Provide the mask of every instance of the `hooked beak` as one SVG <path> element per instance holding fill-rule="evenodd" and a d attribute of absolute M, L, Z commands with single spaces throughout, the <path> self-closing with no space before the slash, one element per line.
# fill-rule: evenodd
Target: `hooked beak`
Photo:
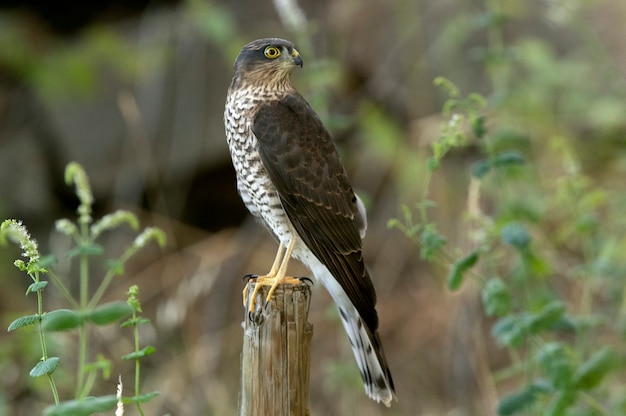
<path fill-rule="evenodd" d="M 303 61 L 298 51 L 294 48 L 293 47 L 291 54 L 291 56 L 293 60 L 294 65 L 300 66 L 302 69 L 303 63 Z"/>

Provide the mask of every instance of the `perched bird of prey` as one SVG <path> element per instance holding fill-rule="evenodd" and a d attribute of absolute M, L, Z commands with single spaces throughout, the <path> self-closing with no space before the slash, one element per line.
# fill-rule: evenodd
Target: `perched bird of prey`
<path fill-rule="evenodd" d="M 268 275 L 257 277 L 256 290 L 263 285 L 271 286 L 269 299 L 277 285 L 287 282 L 297 284 L 301 282 L 286 275 L 288 262 L 292 256 L 306 265 L 332 296 L 351 344 L 368 396 L 388 406 L 395 397 L 394 386 L 377 330 L 376 293 L 362 257 L 362 242 L 367 226 L 364 204 L 354 192 L 330 135 L 313 109 L 293 87 L 290 80 L 293 69 L 303 65 L 302 57 L 291 42 L 275 38 L 254 40 L 244 46 L 235 61 L 233 78 L 228 91 L 224 116 L 226 136 L 236 174 L 238 190 L 245 205 L 273 234 L 279 242 L 277 256 Z M 248 308 L 254 311 L 255 292 Z"/>

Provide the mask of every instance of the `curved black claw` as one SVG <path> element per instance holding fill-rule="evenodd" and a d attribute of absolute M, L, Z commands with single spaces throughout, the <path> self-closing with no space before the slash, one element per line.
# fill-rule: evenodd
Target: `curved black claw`
<path fill-rule="evenodd" d="M 254 279 L 258 278 L 258 275 L 254 274 L 246 274 L 243 278 L 243 283 L 246 284 L 251 280 Z"/>
<path fill-rule="evenodd" d="M 301 281 L 299 282 L 306 284 L 310 286 L 314 286 L 314 284 L 313 280 L 308 277 L 297 277 L 295 278 Z"/>
<path fill-rule="evenodd" d="M 252 322 L 257 325 L 259 325 L 263 322 L 264 318 L 263 319 L 263 314 L 259 311 L 251 312 L 253 311 L 248 311 L 248 319 Z"/>

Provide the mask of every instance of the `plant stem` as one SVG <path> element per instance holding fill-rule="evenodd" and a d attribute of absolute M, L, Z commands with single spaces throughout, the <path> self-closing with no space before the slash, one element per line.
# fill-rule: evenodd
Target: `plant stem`
<path fill-rule="evenodd" d="M 43 302 L 42 295 L 41 290 L 37 290 L 37 311 L 40 318 L 38 324 L 38 328 L 40 340 L 42 351 L 42 356 L 44 361 L 48 359 L 47 348 L 41 319 L 43 316 Z M 48 379 L 56 405 L 60 404 L 59 403 L 59 398 L 57 389 L 53 378 L 51 374 L 47 374 Z M 35 273 L 34 279 L 35 283 L 39 283 L 39 274 Z"/>
<path fill-rule="evenodd" d="M 84 324 L 79 327 L 79 351 L 77 375 L 76 398 L 77 400 L 83 397 L 84 375 L 84 370 L 86 362 L 87 338 L 87 328 Z"/>
<path fill-rule="evenodd" d="M 88 331 L 87 326 L 84 324 L 79 327 L 79 343 L 77 376 L 76 395 L 76 400 L 84 397 L 88 392 L 84 391 L 85 379 L 85 369 L 87 353 L 87 345 Z M 82 312 L 86 311 L 88 305 L 89 287 L 89 268 L 88 257 L 84 254 L 80 254 L 80 292 L 79 305 Z M 87 224 L 81 224 L 81 243 L 85 243 L 89 240 Z"/>
<path fill-rule="evenodd" d="M 92 308 L 96 306 L 104 294 L 110 283 L 115 275 L 114 271 L 109 270 L 105 275 L 102 281 L 98 287 L 91 300 L 88 305 L 88 308 Z"/>
<path fill-rule="evenodd" d="M 48 275 L 50 279 L 56 288 L 60 291 L 64 298 L 70 305 L 72 308 L 77 309 L 79 308 L 79 304 L 75 297 L 72 295 L 68 289 L 59 278 L 52 270 L 49 270 Z"/>
<path fill-rule="evenodd" d="M 58 392 L 53 378 L 51 374 L 47 374 L 48 379 L 53 395 L 55 403 L 55 405 L 59 405 L 60 402 Z"/>
<path fill-rule="evenodd" d="M 83 398 L 87 396 L 93 387 L 97 374 L 95 373 L 97 372 L 92 370 L 87 373 L 83 388 L 82 389 L 83 391 L 79 393 L 79 397 Z"/>
<path fill-rule="evenodd" d="M 87 306 L 88 309 L 95 307 L 101 299 L 116 274 L 116 271 L 109 269 L 103 278 L 101 282 L 93 296 L 89 302 Z M 131 247 L 124 252 L 117 261 L 123 265 L 134 252 L 134 249 Z"/>
<path fill-rule="evenodd" d="M 421 201 L 424 203 L 419 206 L 420 219 L 423 225 L 428 224 L 428 218 L 427 207 L 425 201 L 427 201 L 429 196 L 432 173 L 430 169 L 426 168 L 425 174 L 424 174 L 422 182 L 422 194 Z"/>
<path fill-rule="evenodd" d="M 40 342 L 42 349 L 42 355 L 44 360 L 47 359 L 47 350 L 44 333 L 42 325 L 43 309 L 43 303 L 42 299 L 41 290 L 37 290 L 38 313 L 40 318 L 39 323 L 39 332 Z M 36 282 L 40 281 L 37 277 Z"/>
<path fill-rule="evenodd" d="M 599 403 L 592 395 L 583 392 L 581 395 L 582 399 L 597 413 L 593 413 L 602 416 L 604 416 L 609 415 L 608 414 L 604 408 L 603 404 Z"/>
<path fill-rule="evenodd" d="M 137 398 L 140 393 L 140 359 L 136 357 L 135 362 L 135 397 Z M 135 347 L 135 352 L 139 352 L 139 335 L 138 326 L 136 318 L 136 311 L 133 310 L 133 321 L 135 322 L 133 330 Z M 136 404 L 139 412 L 141 416 L 144 416 L 144 414 L 139 401 L 137 401 Z"/>
<path fill-rule="evenodd" d="M 80 307 L 84 308 L 88 305 L 89 283 L 89 278 L 88 271 L 89 273 L 88 263 L 88 259 L 86 255 L 81 255 L 80 260 Z"/>

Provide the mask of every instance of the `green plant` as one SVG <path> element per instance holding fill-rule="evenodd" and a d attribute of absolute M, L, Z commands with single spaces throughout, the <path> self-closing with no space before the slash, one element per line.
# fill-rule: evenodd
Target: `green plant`
<path fill-rule="evenodd" d="M 25 226 L 18 220 L 5 220 L 0 227 L 0 241 L 10 240 L 19 244 L 27 261 L 17 259 L 15 265 L 29 276 L 32 281 L 25 294 L 37 294 L 37 310 L 35 314 L 19 317 L 8 326 L 9 331 L 32 325 L 37 325 L 42 357 L 30 372 L 31 377 L 45 376 L 48 380 L 55 404 L 45 409 L 44 415 L 87 415 L 97 412 L 113 409 L 119 401 L 116 395 L 89 397 L 99 372 L 106 378 L 110 372 L 111 362 L 100 355 L 91 363 L 88 355 L 90 327 L 119 323 L 130 315 L 132 317 L 121 324 L 133 328 L 135 351 L 121 358 L 125 360 L 135 360 L 135 396 L 123 400 L 127 403 L 136 403 L 139 413 L 143 415 L 141 403 L 149 400 L 159 393 L 139 394 L 139 360 L 155 351 L 151 346 L 140 349 L 137 326 L 150 322 L 137 314 L 141 312 L 136 285 L 130 288 L 128 301 L 100 302 L 114 277 L 123 273 L 125 263 L 139 250 L 154 239 L 161 247 L 166 243 L 164 233 L 158 228 L 148 227 L 136 237 L 133 243 L 116 259 L 108 261 L 106 270 L 95 291 L 91 292 L 89 284 L 94 276 L 90 265 L 92 258 L 104 255 L 104 248 L 96 242 L 102 233 L 125 224 L 136 230 L 139 225 L 135 215 L 126 211 L 117 211 L 94 222 L 92 215 L 93 197 L 87 176 L 81 166 L 71 162 L 66 169 L 66 183 L 75 185 L 79 202 L 77 223 L 65 218 L 56 222 L 56 229 L 74 240 L 75 246 L 67 253 L 67 257 L 77 259 L 79 271 L 78 296 L 74 295 L 70 289 L 68 280 L 56 275 L 51 267 L 57 260 L 52 256 L 41 256 L 36 241 L 32 239 Z M 74 330 L 78 332 L 76 378 L 62 382 L 67 387 L 72 387 L 74 392 L 73 400 L 61 402 L 54 374 L 61 359 L 51 355 L 47 340 L 52 332 Z M 48 286 L 48 281 L 42 279 L 46 275 L 68 304 L 70 308 L 45 311 L 43 304 L 43 292 Z"/>
<path fill-rule="evenodd" d="M 626 245 L 622 216 L 623 202 L 618 193 L 608 192 L 583 173 L 571 145 L 561 136 L 551 137 L 548 158 L 557 164 L 552 183 L 542 183 L 540 168 L 516 147 L 529 148 L 530 142 L 501 129 L 490 135 L 485 122 L 486 101 L 474 93 L 464 98 L 450 81 L 439 78 L 434 82 L 445 89 L 449 97 L 443 110 L 448 122 L 443 125 L 439 139 L 432 144 L 432 153 L 423 185 L 423 198 L 415 208 L 403 206 L 403 218 L 390 220 L 389 226 L 399 229 L 421 247 L 422 258 L 444 264 L 449 270 L 446 283 L 450 290 L 459 290 L 466 276 L 472 276 L 479 285 L 485 314 L 496 319 L 491 334 L 509 353 L 511 365 L 492 374 L 495 383 L 515 380 L 519 388 L 502 396 L 497 408 L 498 415 L 613 415 L 626 413 L 626 379 L 617 375 L 624 366 L 624 323 L 619 311 L 625 311 L 624 285 L 621 281 L 626 265 L 619 253 Z M 465 216 L 472 248 L 464 253 L 459 249 L 449 249 L 446 237 L 440 234 L 430 209 L 437 204 L 428 199 L 432 175 L 436 172 L 448 152 L 455 148 L 471 146 L 479 148 L 484 157 L 471 165 L 467 205 Z M 491 209 L 488 214 L 481 208 L 484 199 L 490 200 Z"/>
<path fill-rule="evenodd" d="M 444 122 L 429 151 L 430 159 L 419 172 L 420 192 L 417 204 L 403 206 L 401 216 L 390 221 L 389 226 L 400 230 L 420 248 L 421 257 L 448 270 L 445 284 L 450 291 L 457 291 L 467 284 L 479 287 L 484 314 L 494 321 L 491 333 L 496 342 L 508 352 L 509 362 L 504 368 L 492 369 L 491 381 L 500 394 L 497 412 L 502 415 L 626 415 L 624 356 L 626 293 L 624 282 L 626 238 L 624 187 L 613 178 L 623 176 L 624 142 L 625 83 L 616 58 L 588 18 L 593 12 L 589 2 L 570 1 L 545 3 L 487 0 L 468 12 L 459 13 L 443 33 L 439 52 L 453 59 L 471 54 L 490 84 L 486 98 L 477 94 L 462 95 L 454 83 L 439 77 L 435 82 L 447 95 L 443 110 Z M 443 233 L 436 197 L 441 181 L 431 180 L 459 161 L 459 155 L 475 160 L 466 174 L 466 205 L 455 212 L 460 219 L 460 238 Z M 476 85 L 476 74 L 462 65 L 450 65 L 459 69 L 453 77 L 461 83 Z M 546 23 L 558 34 L 574 42 L 567 46 L 550 36 L 542 36 L 536 29 Z M 454 184 L 446 184 L 457 193 L 464 191 Z"/>
<path fill-rule="evenodd" d="M 155 352 L 154 346 L 147 346 L 143 348 L 139 349 L 139 333 L 138 329 L 139 325 L 144 325 L 150 323 L 149 319 L 144 318 L 139 315 L 142 311 L 138 297 L 138 286 L 132 285 L 128 292 L 128 304 L 132 309 L 132 315 L 129 319 L 122 323 L 122 327 L 133 327 L 134 351 L 121 357 L 124 360 L 135 360 L 135 366 L 134 395 L 128 402 L 136 403 L 139 413 L 143 416 L 143 411 L 140 404 L 150 400 L 158 394 L 158 392 L 153 392 L 143 395 L 140 394 L 140 360 L 145 357 Z"/>

